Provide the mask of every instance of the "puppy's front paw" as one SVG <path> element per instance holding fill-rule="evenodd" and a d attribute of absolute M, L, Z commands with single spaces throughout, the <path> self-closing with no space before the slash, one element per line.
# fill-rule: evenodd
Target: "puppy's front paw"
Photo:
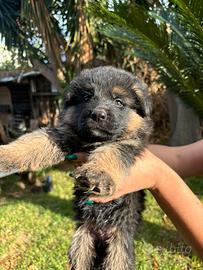
<path fill-rule="evenodd" d="M 115 185 L 111 178 L 106 172 L 93 169 L 92 168 L 90 164 L 84 164 L 84 165 L 76 169 L 74 176 L 77 184 L 81 189 L 86 190 L 87 193 L 89 193 L 101 196 L 108 196 L 112 195 L 115 190 Z"/>

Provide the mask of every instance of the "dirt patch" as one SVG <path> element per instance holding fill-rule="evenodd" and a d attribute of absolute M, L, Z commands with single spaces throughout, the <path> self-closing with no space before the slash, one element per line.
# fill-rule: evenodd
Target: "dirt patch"
<path fill-rule="evenodd" d="M 21 257 L 24 253 L 29 245 L 31 241 L 31 236 L 25 233 L 22 233 L 22 234 L 18 236 L 16 240 L 11 244 L 8 251 L 0 257 L 0 268 L 2 268 L 4 270 L 13 270 L 17 264 Z"/>

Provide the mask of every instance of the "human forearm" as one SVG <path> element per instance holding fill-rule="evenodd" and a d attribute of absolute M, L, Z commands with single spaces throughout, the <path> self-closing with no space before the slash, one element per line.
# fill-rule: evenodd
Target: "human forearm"
<path fill-rule="evenodd" d="M 163 210 L 169 217 L 177 228 L 179 230 L 180 230 L 187 240 L 203 259 L 203 208 L 202 204 L 180 177 L 168 166 L 161 160 L 151 153 L 150 151 L 146 150 L 140 158 L 136 159 L 135 164 L 131 169 L 128 176 L 122 182 L 118 183 L 115 193 L 111 196 L 107 197 L 93 197 L 89 198 L 97 202 L 102 202 L 104 203 L 117 198 L 127 193 L 140 190 L 146 188 L 150 190 Z"/>
<path fill-rule="evenodd" d="M 203 174 L 203 140 L 201 140 L 194 143 L 188 145 L 171 147 L 162 145 L 149 145 L 148 148 L 152 153 L 162 160 L 169 166 L 179 175 L 184 178 L 185 177 L 194 176 Z"/>
<path fill-rule="evenodd" d="M 154 186 L 150 190 L 160 206 L 172 221 L 177 228 L 183 235 L 188 243 L 193 247 L 203 260 L 203 206 L 202 204 L 185 183 L 174 171 L 169 168 L 164 164 L 158 167 L 160 175 L 165 176 L 159 178 Z"/>

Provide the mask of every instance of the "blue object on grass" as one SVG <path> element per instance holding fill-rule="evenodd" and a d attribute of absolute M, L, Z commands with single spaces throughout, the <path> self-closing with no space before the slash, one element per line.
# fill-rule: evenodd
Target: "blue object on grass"
<path fill-rule="evenodd" d="M 51 176 L 47 176 L 44 183 L 43 183 L 42 187 L 43 191 L 47 193 L 51 191 L 53 188 L 53 181 Z"/>

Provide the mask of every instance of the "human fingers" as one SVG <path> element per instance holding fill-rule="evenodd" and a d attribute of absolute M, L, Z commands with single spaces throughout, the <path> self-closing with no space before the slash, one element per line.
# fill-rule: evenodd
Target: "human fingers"
<path fill-rule="evenodd" d="M 116 191 L 118 192 L 116 192 L 109 196 L 90 196 L 88 199 L 88 201 L 92 201 L 98 203 L 106 203 L 116 199 L 122 196 L 123 195 L 122 192 Z"/>
<path fill-rule="evenodd" d="M 95 203 L 106 203 L 111 201 L 115 199 L 113 196 L 108 196 L 110 197 L 90 197 L 87 202 L 88 203 L 92 202 Z"/>

